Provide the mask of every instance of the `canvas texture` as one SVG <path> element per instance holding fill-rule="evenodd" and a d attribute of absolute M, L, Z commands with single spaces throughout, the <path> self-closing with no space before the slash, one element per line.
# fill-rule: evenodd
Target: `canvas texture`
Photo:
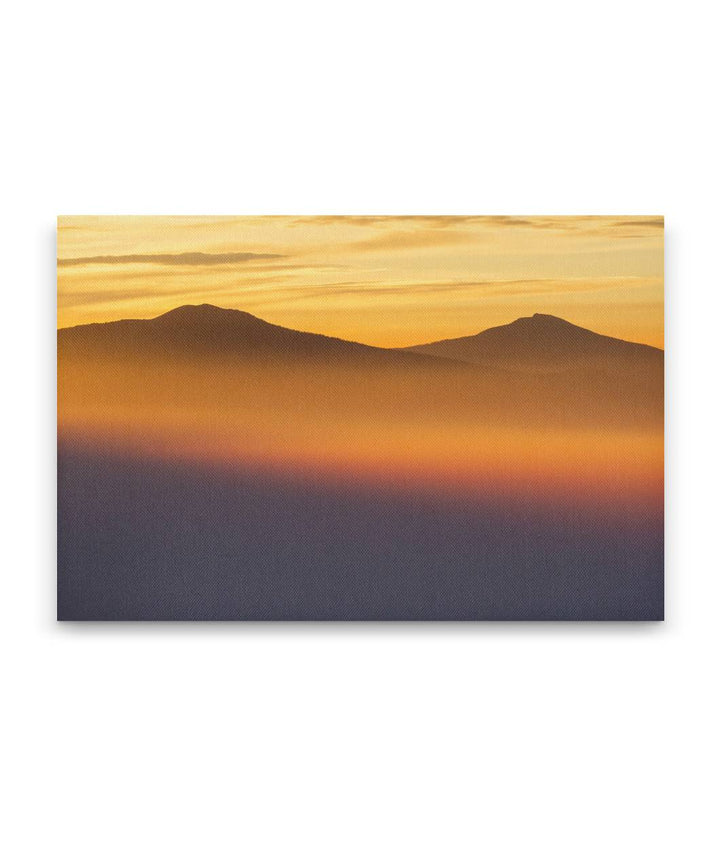
<path fill-rule="evenodd" d="M 663 344 L 663 217 L 633 216 L 59 217 L 58 226 L 58 619 L 89 621 L 188 620 L 456 621 L 501 620 L 661 620 L 664 613 L 663 580 L 664 355 Z"/>

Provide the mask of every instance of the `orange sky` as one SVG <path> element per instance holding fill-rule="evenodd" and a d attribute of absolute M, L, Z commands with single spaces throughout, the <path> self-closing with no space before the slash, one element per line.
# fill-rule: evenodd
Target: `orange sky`
<path fill-rule="evenodd" d="M 416 217 L 70 217 L 58 217 L 58 326 L 154 316 L 184 303 L 208 303 L 245 310 L 276 324 L 384 346 L 401 346 L 469 334 L 537 312 L 549 313 L 606 334 L 663 347 L 663 221 L 661 217 Z"/>

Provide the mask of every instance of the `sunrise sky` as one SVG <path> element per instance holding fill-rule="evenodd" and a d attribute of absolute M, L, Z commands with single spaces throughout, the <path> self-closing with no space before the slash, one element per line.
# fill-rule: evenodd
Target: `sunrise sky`
<path fill-rule="evenodd" d="M 64 216 L 58 218 L 58 327 L 128 318 L 151 318 L 184 303 L 207 303 L 244 310 L 276 324 L 382 346 L 400 346 L 471 334 L 536 312 L 553 314 L 601 333 L 663 347 L 663 217 L 503 217 L 372 216 L 268 217 L 116 217 Z"/>

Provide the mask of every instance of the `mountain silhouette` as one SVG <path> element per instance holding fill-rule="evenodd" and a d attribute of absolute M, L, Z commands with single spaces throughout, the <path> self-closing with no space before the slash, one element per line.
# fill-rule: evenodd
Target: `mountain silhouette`
<path fill-rule="evenodd" d="M 242 357 L 283 361 L 305 359 L 366 364 L 382 363 L 392 366 L 425 366 L 448 361 L 394 349 L 380 348 L 324 335 L 294 330 L 266 322 L 247 312 L 204 304 L 180 306 L 152 319 L 123 320 L 104 323 L 95 323 L 60 329 L 58 333 L 59 357 L 97 357 L 122 359 L 131 356 L 172 356 L 233 358 Z"/>
<path fill-rule="evenodd" d="M 89 324 L 58 330 L 59 381 L 82 409 L 100 396 L 108 404 L 144 407 L 161 398 L 206 407 L 230 405 L 245 408 L 257 400 L 269 401 L 284 420 L 289 412 L 300 414 L 330 410 L 370 421 L 393 418 L 402 413 L 409 419 L 456 419 L 518 426 L 533 424 L 609 424 L 631 426 L 663 423 L 663 352 L 655 348 L 600 335 L 550 315 L 534 315 L 472 336 L 404 349 L 380 348 L 314 333 L 297 331 L 263 321 L 249 313 L 205 304 L 179 307 L 152 319 Z"/>
<path fill-rule="evenodd" d="M 543 372 L 581 368 L 608 370 L 662 369 L 664 354 L 661 349 L 598 334 L 552 315 L 537 314 L 469 336 L 396 349 L 376 347 L 321 334 L 298 331 L 267 322 L 245 311 L 202 304 L 180 306 L 152 319 L 135 319 L 75 326 L 58 330 L 58 346 L 63 355 L 136 356 L 144 352 L 228 357 L 233 355 L 285 359 L 306 358 L 428 367 L 464 363 L 511 371 L 526 370 Z"/>
<path fill-rule="evenodd" d="M 404 349 L 416 353 L 459 360 L 484 366 L 537 371 L 550 371 L 594 367 L 604 370 L 635 370 L 655 367 L 662 371 L 664 353 L 660 349 L 595 333 L 555 316 L 539 313 L 529 317 L 521 317 L 509 324 L 491 328 L 474 335 L 424 344 Z"/>
<path fill-rule="evenodd" d="M 82 325 L 58 330 L 58 364 L 64 377 L 74 377 L 74 388 L 80 389 L 111 366 L 118 377 L 131 378 L 138 369 L 163 378 L 168 389 L 182 387 L 188 363 L 203 375 L 196 380 L 218 401 L 235 393 L 216 388 L 222 375 L 230 388 L 251 372 L 262 371 L 265 385 L 297 403 L 299 410 L 325 399 L 349 402 L 347 390 L 353 389 L 353 399 L 369 409 L 378 394 L 386 400 L 382 407 L 404 408 L 408 413 L 464 412 L 518 422 L 529 419 L 595 420 L 633 423 L 662 420 L 664 383 L 663 350 L 600 335 L 550 315 L 535 315 L 470 336 L 406 348 L 380 348 L 314 333 L 307 333 L 268 323 L 247 312 L 204 304 L 178 307 L 155 318 Z M 149 380 L 136 380 L 142 392 Z M 292 376 L 295 389 L 288 389 L 287 377 Z M 105 378 L 104 385 L 110 389 L 116 383 Z"/>

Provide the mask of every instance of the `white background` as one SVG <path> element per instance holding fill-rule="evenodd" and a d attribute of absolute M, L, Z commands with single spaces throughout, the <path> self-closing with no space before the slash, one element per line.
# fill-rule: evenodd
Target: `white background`
<path fill-rule="evenodd" d="M 717 552 L 718 238 L 717 24 L 712 3 L 453 2 L 125 2 L 16 3 L 4 8 L 2 28 L 2 199 L 3 367 L 2 725 L 0 846 L 7 854 L 493 854 L 709 854 L 718 852 L 717 628 L 720 617 Z M 73 626 L 54 623 L 54 254 L 54 218 L 57 213 L 621 213 L 666 215 L 668 516 L 667 621 L 657 625 L 311 626 Z"/>

